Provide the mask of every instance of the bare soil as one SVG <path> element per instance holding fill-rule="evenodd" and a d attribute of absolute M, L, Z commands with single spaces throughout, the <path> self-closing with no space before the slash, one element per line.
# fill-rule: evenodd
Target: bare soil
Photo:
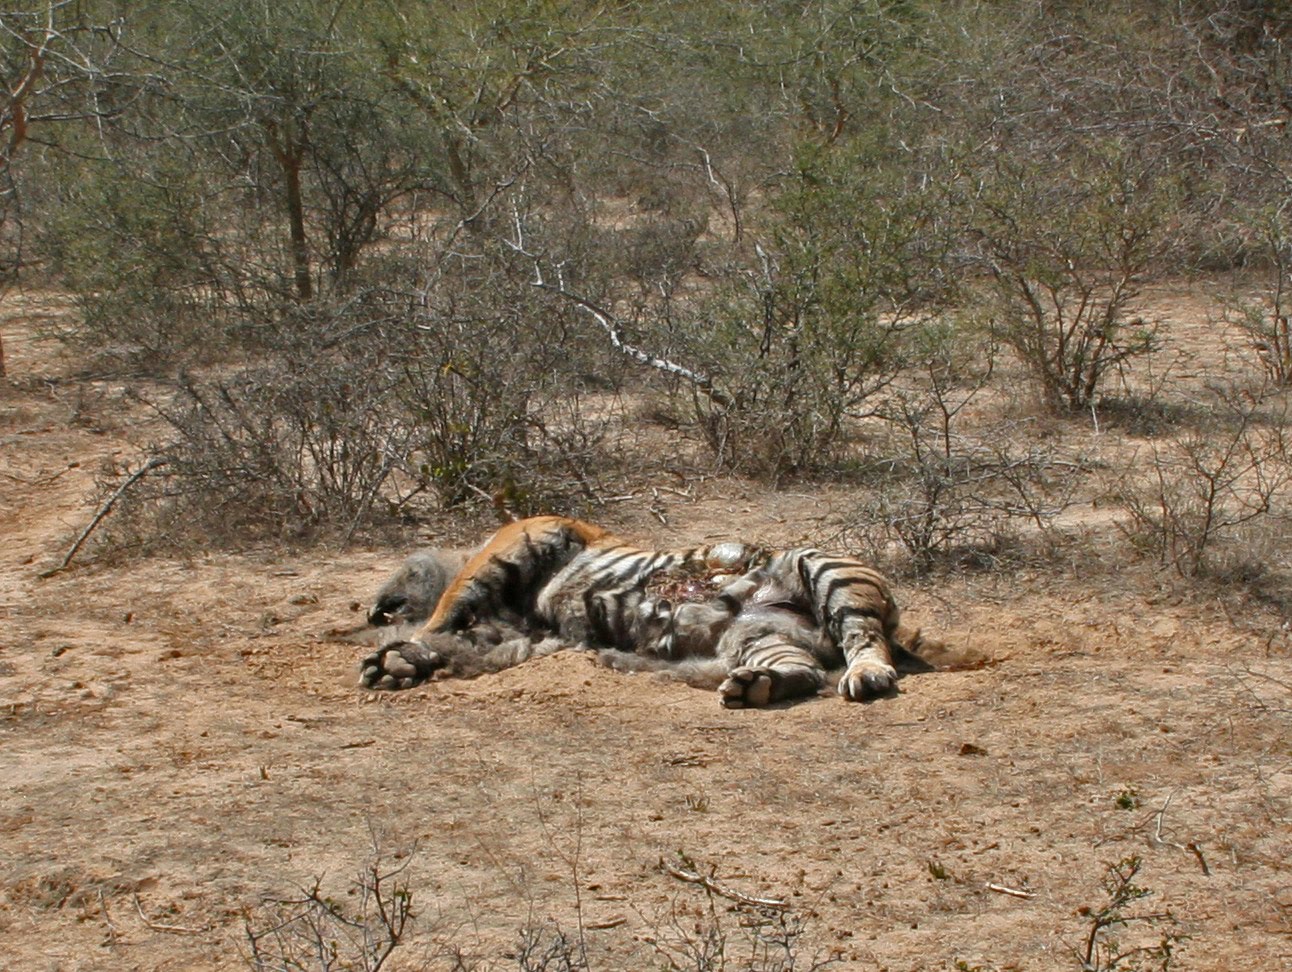
<path fill-rule="evenodd" d="M 1114 930 L 1124 947 L 1179 933 L 1172 969 L 1292 969 L 1292 660 L 1286 620 L 1140 571 L 990 571 L 897 586 L 907 616 L 988 665 L 907 677 L 898 696 L 859 706 L 829 696 L 763 711 L 724 711 L 708 692 L 597 668 L 584 655 L 564 654 L 471 682 L 436 682 L 402 694 L 374 695 L 357 689 L 358 612 L 405 550 L 257 551 L 104 561 L 88 556 L 44 580 L 93 512 L 93 476 L 106 457 L 138 458 L 130 411 L 111 383 L 91 383 L 92 409 L 52 347 L 33 337 L 32 322 L 60 310 L 56 297 L 26 297 L 4 304 L 3 333 L 12 385 L 0 395 L 0 968 L 27 969 L 245 969 L 247 923 L 264 928 L 263 900 L 315 884 L 353 908 L 359 896 L 346 893 L 378 839 L 388 864 L 404 863 L 418 926 L 385 968 L 454 967 L 433 957 L 459 949 L 466 963 L 513 969 L 521 929 L 564 931 L 599 969 L 718 968 L 684 956 L 715 930 L 727 937 L 726 968 L 746 968 L 750 909 L 673 876 L 659 862 L 694 867 L 737 894 L 783 899 L 802 928 L 793 948 L 800 970 L 825 957 L 855 969 L 1077 969 L 1109 862 L 1142 857 L 1136 884 L 1153 892 L 1127 912 L 1174 916 Z M 671 544 L 719 535 L 772 544 L 824 538 L 847 490 L 799 487 L 780 493 L 736 480 L 707 480 L 689 496 L 661 490 L 651 504 L 614 503 L 601 521 L 629 536 Z M 454 524 L 425 524 L 426 542 L 458 542 Z"/>

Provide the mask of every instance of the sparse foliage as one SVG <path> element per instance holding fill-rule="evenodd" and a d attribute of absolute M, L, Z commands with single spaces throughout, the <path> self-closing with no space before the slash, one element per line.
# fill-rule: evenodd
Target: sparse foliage
<path fill-rule="evenodd" d="M 1196 429 L 1185 430 L 1174 442 L 1149 445 L 1148 481 L 1129 481 L 1117 492 L 1130 517 L 1124 528 L 1133 543 L 1183 576 L 1197 576 L 1205 570 L 1217 546 L 1245 525 L 1276 513 L 1292 478 L 1286 434 L 1287 400 L 1261 389 L 1253 393 L 1232 387 L 1212 386 L 1209 396 L 1208 423 Z"/>
<path fill-rule="evenodd" d="M 806 924 L 801 917 L 783 910 L 763 909 L 741 905 L 724 914 L 710 893 L 707 903 L 697 916 L 678 905 L 649 941 L 666 968 L 678 972 L 812 972 L 837 965 L 838 959 L 804 955 L 802 939 Z"/>
<path fill-rule="evenodd" d="M 244 914 L 245 940 L 244 960 L 256 972 L 275 972 L 339 970 L 358 972 L 378 972 L 413 930 L 412 890 L 403 875 L 412 859 L 411 854 L 393 866 L 385 862 L 374 839 L 373 853 L 346 896 L 355 898 L 351 904 L 327 896 L 318 880 L 294 896 L 267 898 L 258 910 Z"/>
<path fill-rule="evenodd" d="M 1265 268 L 1261 273 L 1265 283 L 1254 297 L 1238 301 L 1231 312 L 1230 320 L 1248 339 L 1250 346 L 1269 381 L 1280 389 L 1292 386 L 1292 330 L 1289 326 L 1289 316 L 1292 312 L 1292 227 L 1288 221 L 1288 206 L 1285 201 L 1272 212 L 1255 216 L 1254 234 L 1255 246 Z"/>
<path fill-rule="evenodd" d="M 1109 865 L 1102 881 L 1107 900 L 1099 909 L 1082 909 L 1089 920 L 1089 927 L 1083 944 L 1074 950 L 1084 972 L 1113 972 L 1118 969 L 1166 972 L 1170 967 L 1175 946 L 1184 936 L 1175 929 L 1175 919 L 1170 911 L 1137 911 L 1134 906 L 1152 895 L 1152 891 L 1134 883 L 1142 866 L 1142 859 L 1133 856 Z M 1113 937 L 1120 932 L 1132 933 L 1142 928 L 1149 930 L 1154 941 L 1139 943 L 1132 944 Z"/>
<path fill-rule="evenodd" d="M 586 498 L 588 470 L 604 457 L 598 425 L 569 408 L 572 388 L 556 347 L 500 362 L 493 356 L 496 343 L 526 330 L 527 324 L 508 319 L 509 327 L 444 306 L 366 305 L 355 301 L 325 317 L 319 304 L 290 318 L 295 333 L 279 338 L 293 348 L 291 354 L 209 377 L 181 372 L 169 388 L 146 397 L 167 431 L 152 452 L 167 459 L 166 469 L 129 495 L 126 509 L 136 534 L 184 542 L 198 532 L 210 538 L 352 536 L 356 530 L 484 495 L 520 513 L 568 493 L 564 506 Z M 551 359 L 551 368 L 533 368 Z"/>
<path fill-rule="evenodd" d="M 976 205 L 975 231 L 994 286 L 988 308 L 998 340 L 1013 349 L 1036 382 L 1044 403 L 1058 411 L 1081 411 L 1093 404 L 1107 376 L 1132 358 L 1150 353 L 1155 347 L 1156 326 L 1132 311 L 1155 255 L 1163 248 L 1169 196 L 1160 185 L 1161 173 L 1126 148 L 1115 144 L 1095 146 L 1055 169 L 1053 162 L 1021 163 L 1001 160 Z"/>
<path fill-rule="evenodd" d="M 881 469 L 877 522 L 922 568 L 958 546 L 990 547 L 1014 521 L 1042 530 L 1066 501 L 1058 481 L 1081 462 L 1031 438 L 1025 418 L 966 433 L 961 411 L 998 391 L 1000 353 L 1013 354 L 1048 410 L 1082 414 L 1159 343 L 1142 290 L 1154 274 L 1197 266 L 1256 266 L 1272 285 L 1235 316 L 1277 386 L 1288 384 L 1286 215 L 1268 200 L 1286 196 L 1290 167 L 1277 80 L 1286 74 L 1289 24 L 1261 6 L 1228 0 L 1211 15 L 1195 4 L 1088 6 L 819 0 L 786 16 L 777 5 L 544 5 L 498 0 L 453 10 L 187 1 L 139 10 L 53 2 L 4 15 L 1 189 L 22 188 L 37 211 L 22 251 L 73 292 L 82 315 L 59 336 L 96 367 L 161 379 L 170 392 L 148 394 L 174 434 L 156 450 L 173 459 L 151 500 L 218 510 L 278 534 L 353 529 L 408 515 L 423 498 L 441 507 L 502 495 L 513 513 L 597 501 L 607 428 L 628 409 L 600 393 L 664 396 L 678 435 L 705 447 L 716 465 L 772 480 Z M 936 330 L 980 367 L 946 369 L 921 344 Z"/>
<path fill-rule="evenodd" d="M 884 467 L 867 493 L 868 501 L 853 513 L 845 529 L 870 541 L 896 541 L 917 571 L 930 570 L 937 562 L 956 557 L 991 559 L 1019 525 L 1043 531 L 1070 504 L 1079 467 L 1050 446 L 1035 442 L 1026 422 L 1009 420 L 984 428 L 974 426 L 965 416 L 990 387 L 996 351 L 991 342 L 969 325 L 952 326 L 945 324 L 920 330 L 912 343 L 920 366 L 910 370 L 903 384 L 888 395 L 879 413 L 890 430 Z"/>
<path fill-rule="evenodd" d="M 0 294 L 10 286 L 29 257 L 25 243 L 27 224 L 24 202 L 27 194 L 16 168 L 20 156 L 58 141 L 65 129 L 87 122 L 101 128 L 125 111 L 133 99 L 133 88 L 147 81 L 145 76 L 124 74 L 117 65 L 130 51 L 122 42 L 123 23 L 95 4 L 74 3 L 69 0 L 49 0 L 0 11 Z M 6 375 L 4 348 L 0 339 L 0 379 Z M 38 205 L 31 221 L 38 224 L 45 214 Z"/>
<path fill-rule="evenodd" d="M 529 924 L 519 932 L 519 941 L 515 954 L 516 966 L 519 972 L 582 972 L 589 969 L 585 948 L 581 942 L 571 937 L 558 925 L 552 924 L 539 925 Z"/>

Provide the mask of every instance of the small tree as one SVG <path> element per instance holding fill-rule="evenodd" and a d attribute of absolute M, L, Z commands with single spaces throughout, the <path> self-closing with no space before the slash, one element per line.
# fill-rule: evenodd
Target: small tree
<path fill-rule="evenodd" d="M 43 143 L 52 141 L 44 130 L 91 118 L 102 124 L 118 113 L 116 89 L 125 85 L 113 62 L 122 51 L 119 34 L 122 25 L 95 22 L 93 7 L 64 0 L 49 0 L 26 9 L 0 11 L 0 248 L 0 291 L 12 283 L 22 263 L 22 224 L 20 219 L 18 182 L 14 179 L 13 162 L 35 130 L 41 130 Z M 0 378 L 5 375 L 4 348 L 0 340 Z"/>
<path fill-rule="evenodd" d="M 795 173 L 777 200 L 763 238 L 743 272 L 728 274 L 728 286 L 708 306 L 710 326 L 692 328 L 691 346 L 707 372 L 724 376 L 727 398 L 716 411 L 712 398 L 703 402 L 712 445 L 723 459 L 752 460 L 774 473 L 798 471 L 831 460 L 846 440 L 853 421 L 874 414 L 877 397 L 907 366 L 912 336 L 948 305 L 947 279 L 941 272 L 948 247 L 941 196 L 886 162 L 893 154 L 880 135 L 800 146 Z"/>
<path fill-rule="evenodd" d="M 1292 330 L 1289 326 L 1289 316 L 1292 312 L 1292 227 L 1289 223 L 1289 206 L 1286 200 L 1272 210 L 1249 218 L 1257 248 L 1257 255 L 1264 266 L 1265 282 L 1253 299 L 1237 302 L 1228 317 L 1248 338 L 1269 380 L 1280 389 L 1292 385 Z"/>
<path fill-rule="evenodd" d="M 1082 908 L 1079 913 L 1088 919 L 1089 925 L 1084 942 L 1073 950 L 1083 972 L 1113 972 L 1118 969 L 1158 970 L 1165 972 L 1170 968 L 1175 947 L 1184 937 L 1176 928 L 1176 920 L 1169 909 L 1147 912 L 1134 908 L 1138 903 L 1152 896 L 1153 892 L 1134 883 L 1142 865 L 1141 858 L 1132 856 L 1108 865 L 1102 884 L 1107 900 L 1100 909 Z M 1143 941 L 1131 945 L 1113 938 L 1116 932 L 1133 928 L 1144 929 Z"/>
<path fill-rule="evenodd" d="M 1134 314 L 1134 304 L 1154 258 L 1163 248 L 1171 191 L 1155 165 L 1139 159 L 1132 148 L 1113 143 L 1076 150 L 1066 162 L 998 160 L 974 207 L 973 226 L 981 258 L 993 281 L 989 303 L 998 339 L 1014 351 L 1037 384 L 1045 404 L 1057 411 L 1078 411 L 1092 405 L 1106 376 L 1130 359 L 1154 350 L 1156 325 Z"/>

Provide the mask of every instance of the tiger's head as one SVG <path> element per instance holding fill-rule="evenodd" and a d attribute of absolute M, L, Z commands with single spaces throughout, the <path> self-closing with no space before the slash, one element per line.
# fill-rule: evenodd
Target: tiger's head
<path fill-rule="evenodd" d="M 378 592 L 368 615 L 368 624 L 379 627 L 393 625 L 418 625 L 427 620 L 433 612 L 448 584 L 463 566 L 467 557 L 467 553 L 438 549 L 425 549 L 412 554 L 385 583 Z"/>

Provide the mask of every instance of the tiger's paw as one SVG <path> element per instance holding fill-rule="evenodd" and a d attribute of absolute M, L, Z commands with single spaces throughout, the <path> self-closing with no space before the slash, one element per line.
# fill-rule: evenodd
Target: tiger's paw
<path fill-rule="evenodd" d="M 776 673 L 768 669 L 742 666 L 731 670 L 717 690 L 721 704 L 728 708 L 761 707 L 769 704 L 777 677 Z"/>
<path fill-rule="evenodd" d="M 360 682 L 363 687 L 376 690 L 398 690 L 410 688 L 429 678 L 434 672 L 444 667 L 448 663 L 444 657 L 420 641 L 400 641 L 386 645 L 364 658 L 361 664 Z"/>
<path fill-rule="evenodd" d="M 838 683 L 838 692 L 847 701 L 862 701 L 895 692 L 897 683 L 897 672 L 891 665 L 872 660 L 862 660 L 851 665 Z"/>

